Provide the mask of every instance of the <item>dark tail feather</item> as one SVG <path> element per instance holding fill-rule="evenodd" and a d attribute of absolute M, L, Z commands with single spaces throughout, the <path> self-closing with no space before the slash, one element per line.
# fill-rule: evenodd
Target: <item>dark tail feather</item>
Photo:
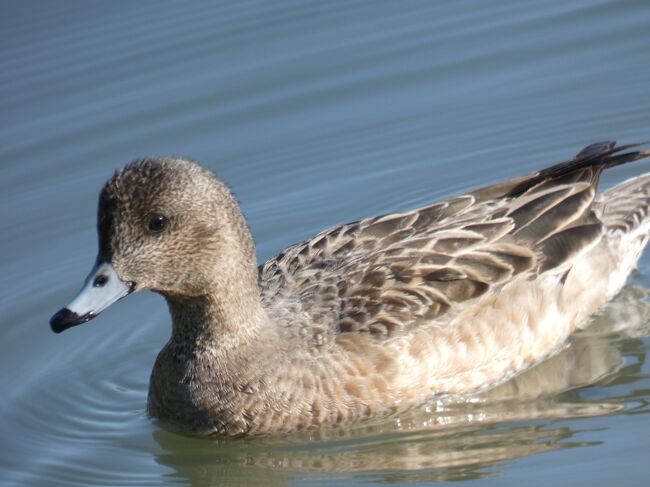
<path fill-rule="evenodd" d="M 507 192 L 504 196 L 515 197 L 521 195 L 529 189 L 544 181 L 559 178 L 573 172 L 587 168 L 596 169 L 594 173 L 596 177 L 605 169 L 645 158 L 650 157 L 650 151 L 639 151 L 623 152 L 647 144 L 647 142 L 628 144 L 616 147 L 614 140 L 592 144 L 584 148 L 572 159 L 542 170 L 521 182 Z"/>

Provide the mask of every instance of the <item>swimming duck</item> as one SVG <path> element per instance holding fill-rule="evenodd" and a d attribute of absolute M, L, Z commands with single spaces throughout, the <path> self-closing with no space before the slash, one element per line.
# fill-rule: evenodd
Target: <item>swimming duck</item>
<path fill-rule="evenodd" d="M 100 193 L 98 215 L 99 252 L 96 263 L 78 295 L 49 321 L 56 333 L 90 320 L 114 302 L 134 291 L 152 290 L 165 296 L 172 318 L 172 336 L 156 358 L 150 381 L 147 412 L 172 430 L 203 435 L 234 436 L 279 433 L 339 425 L 401 411 L 441 396 L 468 395 L 491 388 L 559 351 L 575 330 L 621 289 L 649 239 L 650 173 L 634 178 L 597 195 L 597 186 L 603 169 L 650 156 L 650 152 L 605 141 L 585 148 L 570 160 L 522 177 L 492 185 L 411 211 L 370 218 L 326 230 L 309 240 L 293 245 L 258 267 L 252 236 L 232 192 L 212 172 L 191 161 L 175 158 L 151 158 L 134 161 L 110 178 Z"/>

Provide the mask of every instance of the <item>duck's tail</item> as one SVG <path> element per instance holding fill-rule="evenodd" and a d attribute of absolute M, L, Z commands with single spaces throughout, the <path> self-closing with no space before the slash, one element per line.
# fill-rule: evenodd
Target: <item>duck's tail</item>
<path fill-rule="evenodd" d="M 604 238 L 615 251 L 614 255 L 617 261 L 617 271 L 611 275 L 607 294 L 611 297 L 619 292 L 630 273 L 634 271 L 638 261 L 650 237 L 650 172 L 628 180 L 602 193 L 595 202 L 594 209 L 604 226 Z"/>
<path fill-rule="evenodd" d="M 630 179 L 602 193 L 599 199 L 600 207 L 600 218 L 608 233 L 625 235 L 642 232 L 650 223 L 650 172 Z"/>
<path fill-rule="evenodd" d="M 648 142 L 635 143 L 617 146 L 615 141 L 606 141 L 592 144 L 582 149 L 573 159 L 548 167 L 525 179 L 509 190 L 508 196 L 516 196 L 541 183 L 548 180 L 557 181 L 566 178 L 571 179 L 572 175 L 580 174 L 580 170 L 591 170 L 593 184 L 597 184 L 603 171 L 609 168 L 650 157 L 650 150 L 636 150 L 637 148 L 648 144 Z"/>

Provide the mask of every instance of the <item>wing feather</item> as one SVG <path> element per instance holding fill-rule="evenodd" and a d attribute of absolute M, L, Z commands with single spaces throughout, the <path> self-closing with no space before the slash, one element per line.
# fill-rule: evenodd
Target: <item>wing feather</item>
<path fill-rule="evenodd" d="M 494 292 L 518 275 L 557 271 L 560 276 L 578 255 L 598 242 L 603 231 L 592 207 L 600 174 L 604 168 L 647 156 L 644 152 L 619 153 L 632 146 L 615 147 L 610 141 L 586 147 L 573 159 L 530 175 L 484 188 L 412 211 L 366 219 L 327 230 L 308 241 L 297 244 L 264 264 L 260 271 L 262 299 L 269 311 L 276 306 L 294 306 L 305 316 L 304 326 L 328 330 L 330 335 L 347 332 L 367 333 L 378 338 L 392 336 L 425 322 L 443 319 L 451 309 L 490 291 Z"/>

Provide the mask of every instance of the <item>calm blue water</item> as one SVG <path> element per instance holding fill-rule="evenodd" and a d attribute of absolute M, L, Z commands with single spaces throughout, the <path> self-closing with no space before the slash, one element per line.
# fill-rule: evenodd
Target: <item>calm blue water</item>
<path fill-rule="evenodd" d="M 227 181 L 239 197 L 256 239 L 260 261 L 331 225 L 381 213 L 407 209 L 502 178 L 511 177 L 569 157 L 588 143 L 611 138 L 627 142 L 650 139 L 650 7 L 643 1 L 258 2 L 8 1 L 0 4 L 0 278 L 0 485 L 359 485 L 457 480 L 486 485 L 647 485 L 650 468 L 650 368 L 646 361 L 650 331 L 650 257 L 644 257 L 630 285 L 588 330 L 577 337 L 562 354 L 472 404 L 453 407 L 441 413 L 420 410 L 401 418 L 308 437 L 228 442 L 197 440 L 163 432 L 144 415 L 149 373 L 156 354 L 170 334 L 169 318 L 161 297 L 142 294 L 120 302 L 91 323 L 57 337 L 46 322 L 77 290 L 96 256 L 95 215 L 98 190 L 114 170 L 133 158 L 149 155 L 182 155 L 200 160 Z M 644 162 L 607 172 L 604 186 L 650 169 Z"/>

